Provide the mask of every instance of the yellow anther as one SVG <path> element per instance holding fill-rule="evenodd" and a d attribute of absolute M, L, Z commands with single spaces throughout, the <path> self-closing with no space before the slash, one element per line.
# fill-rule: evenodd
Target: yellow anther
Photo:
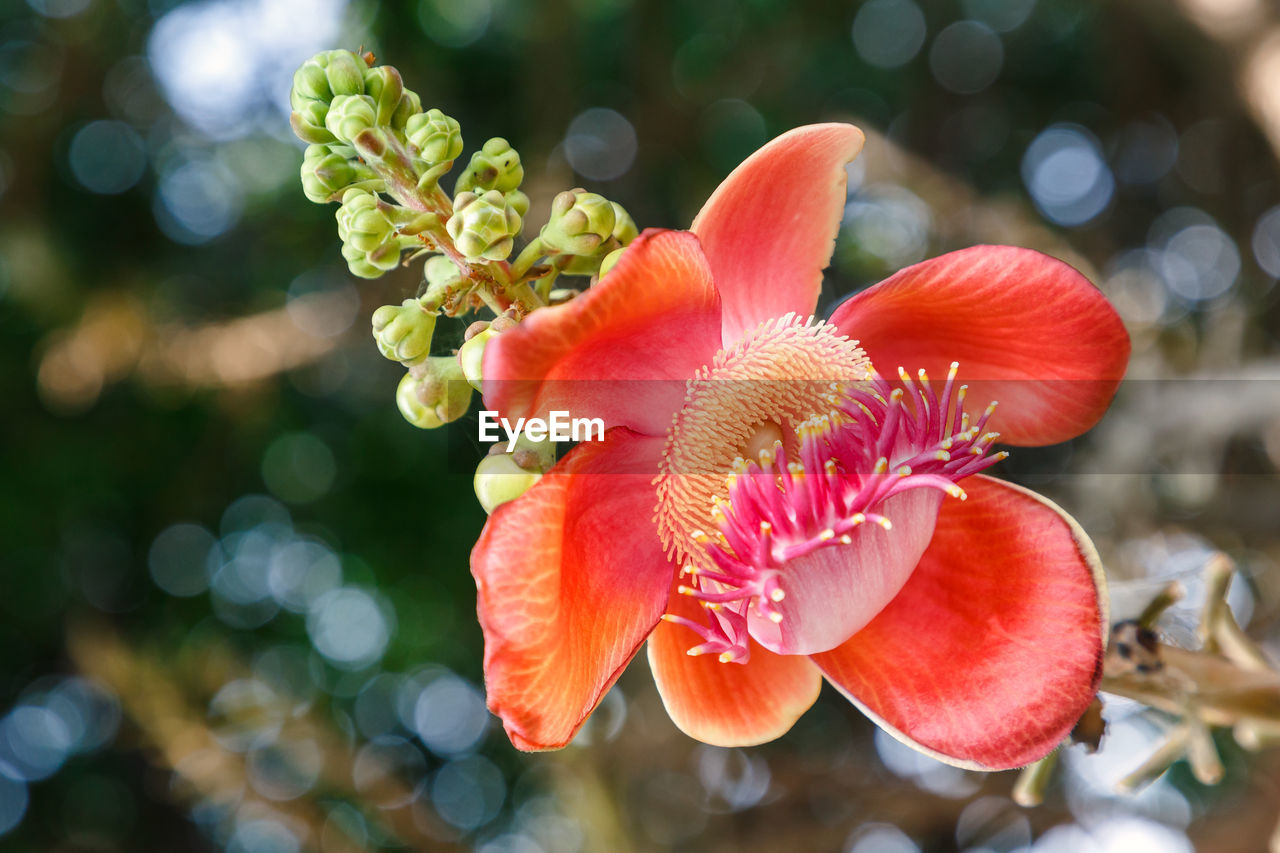
<path fill-rule="evenodd" d="M 965 495 L 964 491 L 954 484 L 950 484 L 945 491 L 952 497 L 964 499 Z"/>
<path fill-rule="evenodd" d="M 893 402 L 900 402 L 904 395 L 904 391 L 900 388 L 896 388 L 898 389 L 894 389 L 890 395 L 890 400 Z"/>
<path fill-rule="evenodd" d="M 715 602 L 703 602 L 703 607 L 707 610 L 714 612 L 718 611 L 722 609 L 722 604 Z"/>
<path fill-rule="evenodd" d="M 898 375 L 901 380 L 905 382 L 910 382 L 910 377 L 907 371 L 902 365 L 897 368 Z"/>
<path fill-rule="evenodd" d="M 824 464 L 824 470 L 828 475 L 833 476 L 837 473 L 837 466 L 834 460 L 827 459 Z"/>
<path fill-rule="evenodd" d="M 889 519 L 884 517 L 880 517 L 877 522 L 884 530 L 888 531 L 892 529 L 892 524 Z"/>
<path fill-rule="evenodd" d="M 843 534 L 839 539 L 840 544 L 844 545 L 848 545 L 852 544 L 852 538 L 847 534 Z"/>
<path fill-rule="evenodd" d="M 884 457 L 880 457 L 875 464 L 873 471 L 874 474 L 884 474 L 888 469 L 888 460 Z"/>
<path fill-rule="evenodd" d="M 896 471 L 900 477 L 906 477 L 911 475 L 912 471 L 911 467 L 907 465 L 903 465 Z"/>
<path fill-rule="evenodd" d="M 834 539 L 836 535 L 834 530 L 828 528 L 823 530 L 818 534 L 817 539 L 822 542 L 826 542 Z"/>
<path fill-rule="evenodd" d="M 948 376 L 948 380 L 953 380 L 957 374 L 959 366 L 959 362 L 953 361 L 949 367 Z"/>
<path fill-rule="evenodd" d="M 776 611 L 774 611 L 769 614 L 770 621 L 776 624 L 783 622 L 783 613 Z"/>
<path fill-rule="evenodd" d="M 950 454 L 945 450 L 939 449 L 935 454 L 935 458 L 937 461 L 946 462 L 950 460 Z"/>
<path fill-rule="evenodd" d="M 695 544 L 704 545 L 710 540 L 708 536 L 703 530 L 695 530 L 689 533 L 689 537 Z"/>
<path fill-rule="evenodd" d="M 850 520 L 852 525 L 856 526 L 862 524 L 866 522 L 866 518 L 865 514 L 861 513 L 856 513 Z"/>
<path fill-rule="evenodd" d="M 679 585 L 677 592 L 682 595 L 691 596 L 695 594 L 696 590 L 688 586 L 684 585 Z"/>
<path fill-rule="evenodd" d="M 718 658 L 721 663 L 728 663 L 734 661 L 734 656 L 731 652 L 727 651 L 721 653 Z"/>
<path fill-rule="evenodd" d="M 993 457 L 996 461 L 1000 461 L 1009 457 L 1009 452 L 1005 451 L 1000 451 L 993 455 Z"/>
<path fill-rule="evenodd" d="M 918 376 L 919 380 L 923 383 L 927 383 L 928 379 L 926 371 L 923 367 L 918 370 Z"/>
<path fill-rule="evenodd" d="M 785 591 L 781 589 L 774 589 L 770 594 L 770 599 L 777 604 L 785 599 Z"/>
<path fill-rule="evenodd" d="M 772 526 L 770 522 L 766 521 L 761 521 L 759 524 L 759 531 L 762 536 L 766 536 L 772 532 Z"/>
<path fill-rule="evenodd" d="M 666 613 L 663 613 L 660 618 L 662 621 L 673 622 L 677 622 L 677 617 L 672 614 Z"/>

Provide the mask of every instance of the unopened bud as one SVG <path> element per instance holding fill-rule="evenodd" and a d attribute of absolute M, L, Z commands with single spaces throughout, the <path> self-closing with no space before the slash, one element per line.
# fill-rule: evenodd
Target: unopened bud
<path fill-rule="evenodd" d="M 427 357 L 430 350 L 436 319 L 435 313 L 427 311 L 417 299 L 409 298 L 400 305 L 385 305 L 376 310 L 372 317 L 372 330 L 380 352 L 386 358 L 410 366 L 421 362 Z"/>
<path fill-rule="evenodd" d="M 337 139 L 349 144 L 361 132 L 377 124 L 377 108 L 373 99 L 366 95 L 342 95 L 334 98 L 325 117 L 325 127 Z"/>
<path fill-rule="evenodd" d="M 482 368 L 484 351 L 488 341 L 498 333 L 490 326 L 467 339 L 459 348 L 457 356 L 461 368 L 468 383 L 478 391 L 483 391 L 482 384 Z"/>
<path fill-rule="evenodd" d="M 422 113 L 421 99 L 415 92 L 406 89 L 401 96 L 398 104 L 390 118 L 390 123 L 392 127 L 403 132 L 409 120 L 414 116 Z"/>
<path fill-rule="evenodd" d="M 338 49 L 319 54 L 312 59 L 324 66 L 330 89 L 334 96 L 347 96 L 364 94 L 364 75 L 368 67 L 364 60 L 351 51 Z"/>
<path fill-rule="evenodd" d="M 352 274 L 365 279 L 375 279 L 384 274 L 387 270 L 383 269 L 369 261 L 368 254 L 344 242 L 341 252 L 348 265 L 349 270 Z"/>
<path fill-rule="evenodd" d="M 434 255 L 428 259 L 424 265 L 424 273 L 429 286 L 446 285 L 461 278 L 461 274 L 457 266 L 447 257 L 443 255 Z"/>
<path fill-rule="evenodd" d="M 291 96 L 327 102 L 332 99 L 333 93 L 329 84 L 326 69 L 319 61 L 317 57 L 313 57 L 305 62 L 294 72 Z"/>
<path fill-rule="evenodd" d="M 458 122 L 435 108 L 409 118 L 405 126 L 405 132 L 409 142 L 419 150 L 421 156 L 430 166 L 453 161 L 462 153 L 463 141 Z"/>
<path fill-rule="evenodd" d="M 376 195 L 362 189 L 350 189 L 343 195 L 342 204 L 335 213 L 340 239 L 363 252 L 370 252 L 393 241 L 397 235 L 396 225 Z"/>
<path fill-rule="evenodd" d="M 524 172 L 519 155 L 504 138 L 492 138 L 485 143 L 481 150 L 474 153 L 466 169 L 459 178 L 455 187 L 456 192 L 497 190 L 504 193 L 517 189 L 523 180 Z"/>
<path fill-rule="evenodd" d="M 530 201 L 527 195 L 523 192 L 519 190 L 512 190 L 504 194 L 505 200 L 515 209 L 522 219 L 527 215 L 530 205 Z"/>
<path fill-rule="evenodd" d="M 296 137 L 310 144 L 328 144 L 336 141 L 334 135 L 327 129 L 326 122 L 328 111 L 328 104 L 322 101 L 302 100 L 290 116 L 290 123 Z"/>
<path fill-rule="evenodd" d="M 364 93 L 373 99 L 376 109 L 376 125 L 389 125 L 392 117 L 399 106 L 401 98 L 405 90 L 400 73 L 392 66 L 383 65 L 364 71 Z"/>
<path fill-rule="evenodd" d="M 465 380 L 454 356 L 427 357 L 428 358 L 401 380 L 397 390 L 397 404 L 403 416 L 413 425 L 425 429 L 434 428 L 462 417 L 468 410 L 473 389 Z"/>
<path fill-rule="evenodd" d="M 627 245 L 638 236 L 638 228 L 629 213 L 620 205 L 615 202 L 610 202 L 615 214 L 615 223 L 611 236 L 623 246 Z"/>
<path fill-rule="evenodd" d="M 310 145 L 306 150 L 300 172 L 304 193 L 309 200 L 318 203 L 328 202 L 355 184 L 374 191 L 381 191 L 385 185 L 372 170 L 360 163 L 355 162 L 323 145 Z"/>
<path fill-rule="evenodd" d="M 617 218 L 612 203 L 601 195 L 580 189 L 576 189 L 559 193 L 553 201 L 551 217 L 539 234 L 544 248 L 553 253 L 586 256 L 598 254 L 605 241 L 612 236 Z"/>
<path fill-rule="evenodd" d="M 477 466 L 473 484 L 476 495 L 480 503 L 487 513 L 491 513 L 500 505 L 520 497 L 542 477 L 542 473 L 522 468 L 514 458 L 514 454 L 496 453 L 484 457 Z"/>
<path fill-rule="evenodd" d="M 600 267 L 597 274 L 599 278 L 603 278 L 616 264 L 625 250 L 625 247 L 614 250 L 606 255 L 601 262 Z"/>
<path fill-rule="evenodd" d="M 520 232 L 522 218 L 498 190 L 492 190 L 482 195 L 464 191 L 454 199 L 455 211 L 446 224 L 446 229 L 460 252 L 470 260 L 482 260 L 498 261 L 507 258 L 512 251 L 515 235 Z"/>

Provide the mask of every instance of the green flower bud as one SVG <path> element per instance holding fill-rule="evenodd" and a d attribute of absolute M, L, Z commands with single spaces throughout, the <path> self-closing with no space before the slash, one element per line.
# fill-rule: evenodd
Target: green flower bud
<path fill-rule="evenodd" d="M 293 79 L 293 87 L 291 93 L 291 100 L 295 95 L 301 98 L 327 102 L 332 99 L 333 95 L 328 79 L 325 66 L 321 65 L 317 57 L 313 57 L 301 65 L 295 72 Z"/>
<path fill-rule="evenodd" d="M 301 169 L 301 180 L 306 197 L 316 203 L 326 203 L 355 184 L 361 184 L 370 190 L 381 191 L 385 185 L 371 169 L 340 154 L 323 145 L 310 145 L 306 150 Z"/>
<path fill-rule="evenodd" d="M 614 250 L 607 255 L 602 260 L 597 274 L 599 278 L 603 278 L 617 263 L 625 249 L 625 247 Z"/>
<path fill-rule="evenodd" d="M 519 190 L 513 190 L 504 194 L 507 201 L 517 212 L 523 219 L 527 214 L 530 205 L 530 201 L 527 195 Z"/>
<path fill-rule="evenodd" d="M 396 108 L 390 118 L 390 125 L 398 130 L 403 131 L 410 118 L 422 113 L 421 98 L 415 93 L 406 89 L 402 95 Z"/>
<path fill-rule="evenodd" d="M 446 229 L 460 252 L 470 260 L 482 260 L 499 261 L 508 257 L 513 247 L 513 237 L 520 232 L 522 218 L 498 190 L 491 190 L 482 195 L 464 191 L 455 198 L 455 211 L 446 224 Z"/>
<path fill-rule="evenodd" d="M 539 234 L 544 247 L 551 253 L 587 256 L 598 254 L 603 244 L 612 236 L 617 219 L 612 202 L 600 195 L 579 188 L 558 194 L 553 201 L 551 217 Z"/>
<path fill-rule="evenodd" d="M 350 272 L 357 277 L 368 279 L 375 279 L 384 274 L 385 270 L 369 262 L 366 252 L 360 250 L 348 244 L 344 243 L 342 247 L 342 255 L 347 262 Z"/>
<path fill-rule="evenodd" d="M 325 117 L 325 126 L 332 135 L 343 142 L 350 143 L 361 132 L 377 124 L 377 108 L 373 99 L 366 95 L 341 95 L 334 98 Z"/>
<path fill-rule="evenodd" d="M 487 328 L 464 342 L 458 350 L 457 357 L 466 380 L 478 391 L 483 391 L 481 384 L 483 356 L 485 347 L 488 341 L 498 333 L 491 328 Z"/>
<path fill-rule="evenodd" d="M 623 207 L 615 202 L 610 202 L 615 214 L 615 223 L 611 236 L 623 246 L 627 245 L 638 236 L 639 231 L 633 219 Z"/>
<path fill-rule="evenodd" d="M 319 54 L 311 60 L 323 65 L 331 92 L 335 96 L 346 96 L 361 95 L 365 93 L 364 75 L 368 68 L 364 60 L 351 51 L 338 49 Z"/>
<path fill-rule="evenodd" d="M 481 192 L 495 189 L 505 193 L 517 189 L 523 180 L 524 172 L 519 155 L 504 138 L 492 138 L 485 143 L 481 150 L 474 153 L 466 169 L 459 178 L 455 188 L 456 192 L 476 191 Z"/>
<path fill-rule="evenodd" d="M 372 98 L 376 107 L 376 125 L 390 125 L 391 118 L 398 108 L 405 90 L 400 73 L 392 66 L 382 65 L 365 71 L 363 77 L 364 93 Z"/>
<path fill-rule="evenodd" d="M 542 477 L 542 472 L 527 470 L 518 465 L 513 454 L 499 452 L 488 455 L 478 464 L 473 482 L 474 490 L 479 501 L 487 513 L 491 513 L 500 505 L 520 497 Z"/>
<path fill-rule="evenodd" d="M 350 189 L 343 195 L 342 204 L 335 214 L 338 224 L 339 235 L 343 241 L 364 252 L 370 252 L 393 241 L 397 235 L 396 224 L 376 195 L 362 189 Z"/>
<path fill-rule="evenodd" d="M 308 144 L 323 144 L 335 142 L 335 136 L 326 128 L 326 120 L 328 112 L 328 105 L 322 101 L 305 100 L 291 113 L 290 124 L 296 136 Z"/>
<path fill-rule="evenodd" d="M 384 357 L 410 366 L 422 362 L 428 356 L 436 322 L 436 313 L 426 310 L 417 299 L 409 298 L 400 305 L 385 305 L 376 310 L 372 317 L 372 330 L 379 349 Z"/>
<path fill-rule="evenodd" d="M 431 165 L 454 161 L 462 153 L 463 143 L 459 123 L 439 110 L 434 108 L 410 117 L 405 126 L 405 131 L 408 141 L 419 150 L 421 157 Z"/>
<path fill-rule="evenodd" d="M 413 371 L 407 373 L 398 386 L 396 398 L 401 413 L 411 424 L 424 429 L 435 428 L 463 416 L 469 407 L 473 389 L 465 380 L 455 357 L 451 356 L 428 357 Z"/>

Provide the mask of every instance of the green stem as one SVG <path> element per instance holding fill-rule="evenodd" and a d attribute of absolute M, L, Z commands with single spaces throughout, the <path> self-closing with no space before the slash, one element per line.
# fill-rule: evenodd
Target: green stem
<path fill-rule="evenodd" d="M 414 168 L 412 158 L 393 134 L 380 128 L 372 128 L 361 133 L 354 141 L 355 148 L 369 166 L 386 181 L 388 193 L 406 208 L 433 216 L 434 220 L 421 232 L 427 235 L 439 250 L 455 264 L 463 277 L 474 283 L 482 298 L 497 314 L 514 305 L 525 314 L 547 304 L 530 287 L 513 276 L 508 262 L 478 263 L 470 260 L 457 249 L 447 232 L 445 224 L 453 213 L 452 202 L 435 180 L 421 180 Z"/>
<path fill-rule="evenodd" d="M 541 240 L 539 236 L 525 246 L 511 266 L 511 272 L 514 279 L 518 280 L 523 279 L 533 265 L 544 253 Z"/>

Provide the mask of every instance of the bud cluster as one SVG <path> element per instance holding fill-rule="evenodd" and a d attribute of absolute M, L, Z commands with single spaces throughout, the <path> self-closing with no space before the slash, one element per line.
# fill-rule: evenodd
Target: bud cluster
<path fill-rule="evenodd" d="M 621 205 L 579 187 L 555 196 L 547 223 L 512 259 L 531 203 L 521 187 L 526 173 L 520 155 L 505 138 L 491 138 L 472 154 L 448 194 L 438 184 L 464 152 L 460 123 L 437 108 L 425 109 L 394 67 L 375 65 L 373 55 L 332 49 L 313 56 L 295 72 L 291 94 L 291 126 L 306 146 L 300 176 L 306 198 L 315 203 L 339 202 L 335 215 L 344 258 L 354 276 L 373 279 L 398 267 L 406 250 L 425 260 L 419 297 L 379 308 L 372 317 L 372 332 L 381 354 L 407 368 L 396 398 L 406 420 L 424 429 L 439 426 L 465 415 L 473 389 L 481 389 L 484 346 L 533 310 L 571 300 L 577 291 L 552 285 L 560 275 L 600 278 L 638 230 Z M 532 484 L 555 460 L 553 446 L 527 449 L 486 459 L 475 486 L 487 510 Z M 475 323 L 456 354 L 431 355 L 438 315 L 457 316 L 477 307 L 489 307 L 497 317 L 492 323 Z"/>

